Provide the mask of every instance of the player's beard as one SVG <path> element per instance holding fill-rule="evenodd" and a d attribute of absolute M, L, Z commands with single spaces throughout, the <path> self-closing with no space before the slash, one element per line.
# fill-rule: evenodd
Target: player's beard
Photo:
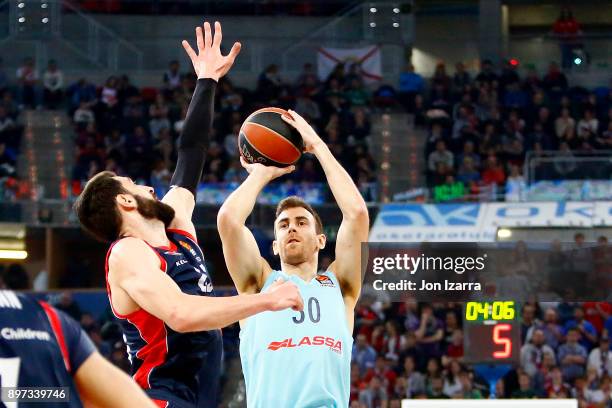
<path fill-rule="evenodd" d="M 175 212 L 172 207 L 156 199 L 150 199 L 138 196 L 134 196 L 138 206 L 137 207 L 139 213 L 146 219 L 156 219 L 162 221 L 167 229 L 168 228 L 175 216 Z"/>

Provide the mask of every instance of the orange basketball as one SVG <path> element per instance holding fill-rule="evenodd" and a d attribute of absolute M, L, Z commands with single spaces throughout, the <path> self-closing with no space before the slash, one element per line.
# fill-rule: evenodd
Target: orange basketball
<path fill-rule="evenodd" d="M 293 164 L 300 158 L 303 148 L 303 142 L 299 133 L 290 125 L 283 121 L 282 115 L 290 116 L 288 112 L 279 108 L 269 107 L 255 111 L 243 123 L 238 137 L 239 151 L 248 163 L 260 163 L 269 166 L 286 167 Z"/>

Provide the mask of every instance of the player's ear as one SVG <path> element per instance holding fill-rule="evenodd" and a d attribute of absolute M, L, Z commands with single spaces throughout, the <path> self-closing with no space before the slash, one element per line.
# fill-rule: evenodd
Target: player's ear
<path fill-rule="evenodd" d="M 317 235 L 317 247 L 320 249 L 318 250 L 322 250 L 325 248 L 326 244 L 326 237 L 324 234 L 321 234 Z"/>
<path fill-rule="evenodd" d="M 119 194 L 116 196 L 116 200 L 117 204 L 126 210 L 134 209 L 137 206 L 135 198 L 132 195 L 128 194 Z"/>
<path fill-rule="evenodd" d="M 276 256 L 280 255 L 279 254 L 278 245 L 278 243 L 275 239 L 272 243 L 273 254 Z"/>

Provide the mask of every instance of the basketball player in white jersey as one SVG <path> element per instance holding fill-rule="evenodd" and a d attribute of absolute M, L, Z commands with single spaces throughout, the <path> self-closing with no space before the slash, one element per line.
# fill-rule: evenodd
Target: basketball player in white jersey
<path fill-rule="evenodd" d="M 241 162 L 250 175 L 228 198 L 218 213 L 218 228 L 222 241 L 225 260 L 232 278 L 240 294 L 264 293 L 275 280 L 289 280 L 296 283 L 304 300 L 304 310 L 300 312 L 263 313 L 241 321 L 241 359 L 247 387 L 247 404 L 250 408 L 347 407 L 350 393 L 350 366 L 354 309 L 361 290 L 361 243 L 368 240 L 369 220 L 367 207 L 355 184 L 311 126 L 295 112 L 289 111 L 291 117 L 283 116 L 285 121 L 296 128 L 303 138 L 305 151 L 313 154 L 319 161 L 343 216 L 336 238 L 335 259 L 326 272 L 318 273 L 318 253 L 327 245 L 319 215 L 306 203 L 297 197 L 289 197 L 278 204 L 274 226 L 273 252 L 280 257 L 281 271 L 274 271 L 261 255 L 251 231 L 244 224 L 253 209 L 258 195 L 271 180 L 293 171 L 294 167 L 279 168 Z"/>

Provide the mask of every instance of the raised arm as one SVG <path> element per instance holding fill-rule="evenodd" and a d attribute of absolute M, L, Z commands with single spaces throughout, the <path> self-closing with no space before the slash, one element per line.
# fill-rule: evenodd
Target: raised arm
<path fill-rule="evenodd" d="M 253 210 L 257 198 L 262 190 L 271 180 L 293 171 L 295 167 L 280 168 L 258 164 L 248 164 L 241 158 L 242 165 L 248 170 L 249 176 L 225 201 L 219 211 L 217 219 L 217 226 L 222 241 L 224 257 L 230 274 L 239 293 L 257 293 L 263 285 L 267 276 L 271 269 L 266 260 L 262 258 L 259 249 L 251 231 L 245 226 L 245 222 Z"/>
<path fill-rule="evenodd" d="M 290 110 L 291 119 L 283 115 L 284 120 L 296 128 L 303 138 L 306 151 L 314 154 L 321 164 L 334 197 L 342 213 L 343 218 L 337 234 L 335 252 L 336 259 L 330 267 L 340 281 L 344 297 L 357 302 L 361 288 L 361 243 L 367 241 L 369 228 L 369 217 L 367 207 L 359 191 L 349 175 L 336 159 L 326 145 L 307 122 L 296 112 Z"/>
<path fill-rule="evenodd" d="M 215 22 L 215 33 L 213 38 L 210 24 L 206 21 L 202 27 L 196 27 L 196 35 L 198 54 L 193 50 L 187 41 L 181 42 L 191 60 L 198 78 L 195 90 L 187 112 L 182 133 L 178 140 L 178 158 L 176 168 L 171 180 L 171 189 L 161 200 L 174 208 L 176 215 L 170 227 L 186 230 L 195 236 L 195 229 L 192 223 L 191 219 L 195 203 L 195 196 L 202 173 L 206 151 L 208 147 L 214 112 L 214 96 L 218 80 L 226 74 L 232 65 L 241 48 L 240 43 L 235 43 L 227 56 L 223 56 L 220 49 L 222 34 L 220 23 Z"/>
<path fill-rule="evenodd" d="M 218 329 L 263 311 L 284 309 L 290 307 L 300 311 L 303 306 L 302 301 L 296 286 L 290 282 L 277 282 L 271 289 L 265 293 L 227 297 L 214 297 L 190 295 L 183 293 L 174 281 L 160 269 L 160 262 L 154 251 L 143 241 L 135 238 L 124 238 L 114 246 L 109 259 L 109 283 L 114 294 L 116 289 L 122 290 L 141 308 L 162 320 L 176 332 L 188 332 Z"/>

